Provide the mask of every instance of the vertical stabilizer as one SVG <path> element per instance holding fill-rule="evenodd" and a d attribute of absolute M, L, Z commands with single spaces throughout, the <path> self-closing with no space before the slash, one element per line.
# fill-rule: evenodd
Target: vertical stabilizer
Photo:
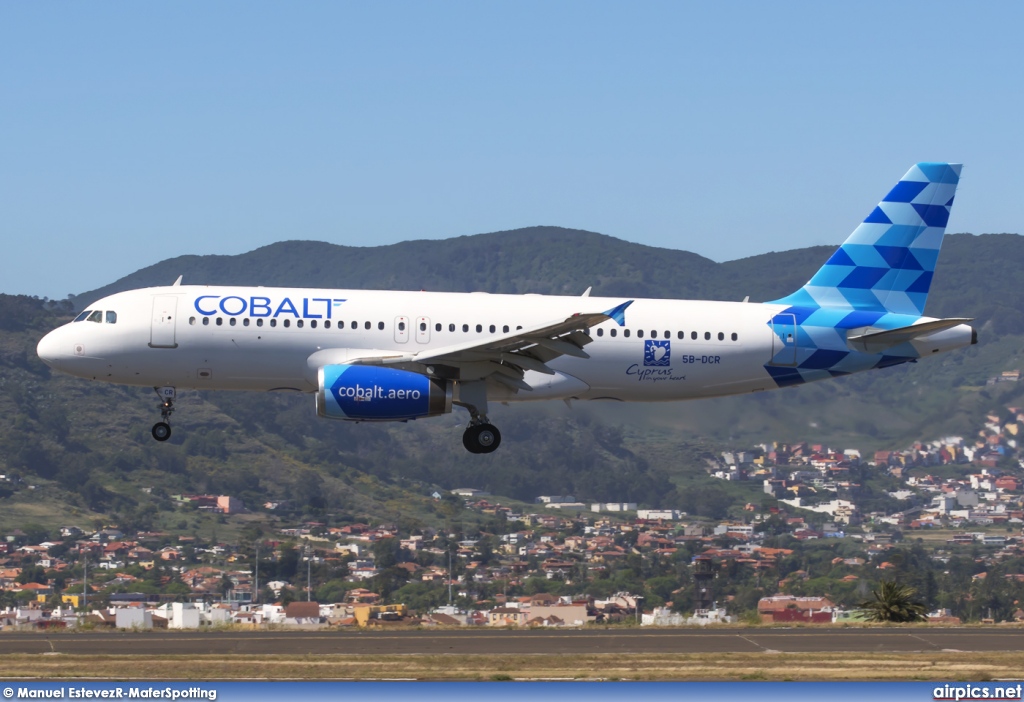
<path fill-rule="evenodd" d="M 797 307 L 844 309 L 854 311 L 923 315 L 924 309 L 962 166 L 948 163 L 919 163 L 912 167 L 806 285 L 794 293 L 773 302 Z"/>

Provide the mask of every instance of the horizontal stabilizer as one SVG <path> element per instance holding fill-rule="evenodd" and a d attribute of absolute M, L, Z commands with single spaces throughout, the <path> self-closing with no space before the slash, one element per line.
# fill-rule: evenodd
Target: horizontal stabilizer
<path fill-rule="evenodd" d="M 930 321 L 890 330 L 869 330 L 864 333 L 848 336 L 847 341 L 850 348 L 867 353 L 880 353 L 894 346 L 907 342 L 913 341 L 921 337 L 972 322 L 973 318 L 950 318 Z"/>

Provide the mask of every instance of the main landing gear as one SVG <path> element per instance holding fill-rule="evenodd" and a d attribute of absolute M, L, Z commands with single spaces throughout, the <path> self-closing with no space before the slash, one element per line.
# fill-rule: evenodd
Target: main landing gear
<path fill-rule="evenodd" d="M 160 442 L 165 441 L 171 437 L 170 417 L 174 410 L 173 403 L 175 396 L 175 387 L 164 387 L 154 388 L 161 399 L 161 414 L 162 420 L 153 426 L 151 432 L 154 439 Z"/>
<path fill-rule="evenodd" d="M 466 449 L 472 453 L 480 454 L 494 452 L 501 443 L 501 436 L 499 430 L 493 425 L 486 421 L 486 417 L 481 419 L 480 423 L 472 424 L 466 429 L 463 438 L 463 443 Z"/>
<path fill-rule="evenodd" d="M 470 422 L 463 436 L 463 444 L 470 453 L 483 454 L 490 453 L 496 450 L 500 444 L 501 436 L 497 428 L 488 421 L 487 414 L 487 392 L 485 382 L 481 380 L 460 382 L 457 387 L 459 394 L 457 404 L 465 407 L 470 412 Z"/>

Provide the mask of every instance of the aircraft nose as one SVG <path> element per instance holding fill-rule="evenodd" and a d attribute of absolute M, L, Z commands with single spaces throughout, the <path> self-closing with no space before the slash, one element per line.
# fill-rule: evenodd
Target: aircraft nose
<path fill-rule="evenodd" d="M 37 354 L 40 359 L 49 366 L 53 366 L 58 361 L 62 354 L 58 330 L 54 330 L 45 335 L 37 344 Z"/>

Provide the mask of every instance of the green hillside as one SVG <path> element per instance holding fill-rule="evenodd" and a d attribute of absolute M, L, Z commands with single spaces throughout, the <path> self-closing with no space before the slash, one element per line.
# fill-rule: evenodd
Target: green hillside
<path fill-rule="evenodd" d="M 526 502 L 541 494 L 572 494 L 583 500 L 633 500 L 649 506 L 718 510 L 695 486 L 721 491 L 703 472 L 708 456 L 770 440 L 826 442 L 866 450 L 903 447 L 915 440 L 973 431 L 985 410 L 1021 399 L 1016 384 L 986 387 L 986 378 L 1020 365 L 1024 344 L 1024 302 L 1017 272 L 1024 261 L 1024 238 L 1013 235 L 947 236 L 928 310 L 933 315 L 976 317 L 981 334 L 979 346 L 923 362 L 772 393 L 665 405 L 534 404 L 494 409 L 492 417 L 505 435 L 501 450 L 489 456 L 467 454 L 460 445 L 464 414 L 393 425 L 353 424 L 316 419 L 311 398 L 247 393 L 186 392 L 179 397 L 175 436 L 164 446 L 152 441 L 147 431 L 158 415 L 152 391 L 99 385 L 51 373 L 33 354 L 39 336 L 68 318 L 71 304 L 0 295 L 0 473 L 25 479 L 22 484 L 0 483 L 0 526 L 116 518 L 123 524 L 180 531 L 238 533 L 256 523 L 305 517 L 401 520 L 406 526 L 442 523 L 450 515 L 428 495 L 437 488 L 474 487 Z M 597 234 L 553 228 L 534 228 L 440 241 L 408 242 L 385 247 L 353 248 L 314 242 L 285 242 L 237 256 L 183 257 L 164 261 L 71 301 L 78 307 L 115 290 L 166 284 L 183 274 L 186 282 L 579 294 L 589 286 L 605 295 L 765 300 L 784 295 L 802 284 L 830 254 L 830 248 L 818 247 L 716 263 L 690 253 L 644 247 Z M 170 496 L 184 492 L 230 493 L 255 509 L 268 500 L 286 501 L 285 508 L 222 521 L 178 506 Z"/>

